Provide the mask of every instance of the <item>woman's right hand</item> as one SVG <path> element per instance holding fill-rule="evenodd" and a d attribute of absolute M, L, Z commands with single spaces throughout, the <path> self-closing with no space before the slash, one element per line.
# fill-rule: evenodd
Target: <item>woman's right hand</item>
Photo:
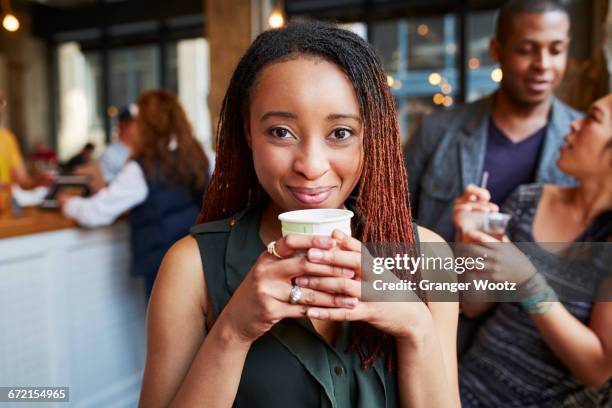
<path fill-rule="evenodd" d="M 357 302 L 356 298 L 301 287 L 302 295 L 300 301 L 294 305 L 289 302 L 292 285 L 292 279 L 303 275 L 316 276 L 331 276 L 352 278 L 356 272 L 350 269 L 310 262 L 305 256 L 305 252 L 312 248 L 327 250 L 335 247 L 336 243 L 331 237 L 301 235 L 287 235 L 276 242 L 276 251 L 282 258 L 263 252 L 233 295 L 218 319 L 223 320 L 242 341 L 252 342 L 272 328 L 272 326 L 282 319 L 304 317 L 309 306 L 326 307 L 340 307 L 353 308 Z"/>
<path fill-rule="evenodd" d="M 488 190 L 469 183 L 460 197 L 455 200 L 452 219 L 458 234 L 456 241 L 460 241 L 461 239 L 464 221 L 464 217 L 466 213 L 475 212 L 499 212 L 499 208 L 495 203 L 490 202 L 491 196 Z"/>

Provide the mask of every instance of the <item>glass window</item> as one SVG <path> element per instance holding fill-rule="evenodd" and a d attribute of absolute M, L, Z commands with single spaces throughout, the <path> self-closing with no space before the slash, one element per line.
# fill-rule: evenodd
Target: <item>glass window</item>
<path fill-rule="evenodd" d="M 447 18 L 440 16 L 441 17 L 420 18 L 408 20 L 408 70 L 429 70 L 446 68 L 454 65 L 453 59 L 455 54 L 456 48 L 454 41 L 454 19 L 451 15 Z"/>
<path fill-rule="evenodd" d="M 61 160 L 67 160 L 81 149 L 88 142 L 92 142 L 98 147 L 104 144 L 105 134 L 103 121 L 104 109 L 102 101 L 102 68 L 101 57 L 98 52 L 87 52 L 83 53 L 77 43 L 70 42 L 59 45 L 57 55 L 58 81 L 58 152 Z"/>
<path fill-rule="evenodd" d="M 145 91 L 161 87 L 161 80 L 159 66 L 160 55 L 159 48 L 155 45 L 147 45 L 143 46 L 119 48 L 109 51 L 109 65 L 110 91 L 109 100 L 111 107 L 120 108 L 135 102 L 140 94 Z"/>
<path fill-rule="evenodd" d="M 412 133 L 422 114 L 431 112 L 435 107 L 445 108 L 453 105 L 457 86 L 456 53 L 456 20 L 454 15 L 448 14 L 438 16 L 413 18 L 374 22 L 371 27 L 371 42 L 381 57 L 387 76 L 388 83 L 396 98 L 402 139 L 405 142 Z"/>
<path fill-rule="evenodd" d="M 203 143 L 206 148 L 211 148 L 213 139 L 211 121 L 208 106 L 208 98 L 210 87 L 210 78 L 209 51 L 208 42 L 203 38 L 179 40 L 177 46 L 178 94 L 188 117 L 191 123 L 196 136 Z"/>
<path fill-rule="evenodd" d="M 103 90 L 101 57 L 99 52 L 84 52 L 85 60 L 86 80 L 85 85 L 86 93 L 88 96 L 88 111 L 90 119 L 90 129 L 98 131 L 103 129 L 104 125 L 103 119 L 104 115 Z"/>
<path fill-rule="evenodd" d="M 203 140 L 211 139 L 210 125 L 207 113 L 206 98 L 208 94 L 208 53 L 206 44 L 202 38 L 166 42 L 163 46 L 165 61 L 161 62 L 162 48 L 159 42 L 144 45 L 112 48 L 108 52 L 108 75 L 104 75 L 103 58 L 100 50 L 83 51 L 77 42 L 62 43 L 57 49 L 58 83 L 58 147 L 61 159 L 65 160 L 77 152 L 86 142 L 92 142 L 101 147 L 95 153 L 100 154 L 107 138 L 105 128 L 105 114 L 110 118 L 111 132 L 115 130 L 119 110 L 135 102 L 144 91 L 163 88 L 178 95 L 184 103 L 192 122 Z M 179 58 L 179 44 L 186 46 L 187 51 Z M 108 87 L 108 106 L 104 100 L 104 86 Z M 162 78 L 161 63 L 164 63 L 164 78 Z M 105 76 L 108 80 L 107 86 L 103 83 Z"/>
<path fill-rule="evenodd" d="M 171 42 L 166 44 L 165 45 L 166 58 L 165 65 L 165 89 L 166 89 L 178 95 L 178 65 L 177 46 L 177 42 Z"/>
<path fill-rule="evenodd" d="M 373 23 L 371 27 L 371 42 L 376 50 L 382 61 L 384 67 L 387 72 L 390 73 L 398 71 L 398 60 L 399 56 L 398 37 L 398 28 L 399 24 L 397 20 L 393 20 L 391 21 L 382 21 Z"/>
<path fill-rule="evenodd" d="M 467 21 L 468 48 L 467 53 L 467 90 L 466 97 L 467 101 L 472 101 L 492 92 L 497 88 L 498 82 L 501 78 L 500 71 L 497 64 L 491 58 L 489 49 L 490 41 L 495 33 L 495 27 L 497 16 L 497 11 L 474 12 L 469 13 Z"/>

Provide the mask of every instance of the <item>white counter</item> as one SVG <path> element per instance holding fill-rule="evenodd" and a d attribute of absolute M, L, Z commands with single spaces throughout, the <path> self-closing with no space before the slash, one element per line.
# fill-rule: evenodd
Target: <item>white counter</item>
<path fill-rule="evenodd" d="M 89 407 L 136 407 L 145 358 L 145 316 L 146 310 L 143 279 L 130 278 L 129 226 L 126 221 L 121 221 L 110 227 L 91 230 L 72 228 L 0 240 L 0 386 L 70 386 L 70 404 L 17 404 L 19 408 L 28 406 Z M 9 405 L 0 403 L 0 408 Z"/>

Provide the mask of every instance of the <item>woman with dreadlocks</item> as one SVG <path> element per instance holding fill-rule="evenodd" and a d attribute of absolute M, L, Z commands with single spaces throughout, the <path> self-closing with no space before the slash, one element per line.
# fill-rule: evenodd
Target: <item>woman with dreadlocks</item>
<path fill-rule="evenodd" d="M 457 303 L 391 302 L 369 302 L 361 300 L 361 242 L 417 243 L 417 235 L 427 242 L 444 241 L 429 231 L 414 226 L 411 219 L 394 102 L 378 59 L 368 44 L 353 33 L 325 24 L 312 22 L 295 24 L 260 34 L 237 65 L 223 103 L 218 129 L 216 167 L 199 219 L 202 224 L 192 228 L 192 235 L 176 243 L 164 259 L 154 288 L 148 316 L 148 351 L 140 402 L 141 407 L 173 406 L 234 407 L 382 407 L 409 406 L 446 407 L 459 405 L 455 354 Z M 296 235 L 282 236 L 278 213 L 306 208 L 351 208 L 356 214 L 352 238 L 335 229 L 331 237 Z M 293 295 L 294 284 L 301 289 L 301 297 Z"/>

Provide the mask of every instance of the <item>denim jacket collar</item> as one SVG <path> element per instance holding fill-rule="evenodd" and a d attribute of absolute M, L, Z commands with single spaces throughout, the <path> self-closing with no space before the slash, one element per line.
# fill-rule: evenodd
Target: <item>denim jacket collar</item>
<path fill-rule="evenodd" d="M 495 93 L 477 102 L 472 113 L 465 121 L 461 129 L 460 145 L 462 186 L 472 183 L 477 184 L 484 165 L 488 128 L 487 124 L 490 118 Z M 559 139 L 563 138 L 570 128 L 571 119 L 566 109 L 561 106 L 561 102 L 553 95 L 552 99 L 544 142 L 536 175 L 536 181 L 555 178 L 553 174 L 559 171 L 556 167 L 555 161 L 558 156 Z"/>

